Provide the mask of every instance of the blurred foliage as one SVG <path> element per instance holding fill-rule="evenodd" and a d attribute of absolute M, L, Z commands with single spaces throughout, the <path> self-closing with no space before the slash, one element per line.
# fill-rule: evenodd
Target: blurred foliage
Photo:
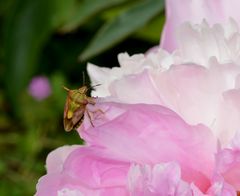
<path fill-rule="evenodd" d="M 66 97 L 66 92 L 62 89 L 63 85 L 73 89 L 82 85 L 82 72 L 86 72 L 86 63 L 90 61 L 95 64 L 109 67 L 118 66 L 117 54 L 126 51 L 131 54 L 144 52 L 158 43 L 164 20 L 164 0 L 67 0 L 9 0 L 0 2 L 0 130 L 0 195 L 33 195 L 37 181 L 45 172 L 44 164 L 48 153 L 59 146 L 82 143 L 76 131 L 66 133 L 63 129 L 62 120 L 64 104 Z M 42 74 L 48 78 L 52 89 L 51 95 L 46 99 L 39 101 L 30 96 L 27 89 L 32 77 Z"/>

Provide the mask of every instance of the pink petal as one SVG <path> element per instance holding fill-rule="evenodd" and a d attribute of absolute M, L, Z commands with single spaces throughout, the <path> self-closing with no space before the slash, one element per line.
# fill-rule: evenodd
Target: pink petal
<path fill-rule="evenodd" d="M 133 162 L 147 164 L 154 164 L 164 162 L 175 161 L 180 164 L 182 171 L 183 179 L 189 182 L 194 182 L 201 190 L 205 190 L 209 185 L 209 179 L 213 170 L 214 153 L 216 149 L 216 141 L 209 130 L 205 127 L 201 125 L 191 126 L 187 124 L 174 112 L 158 105 L 137 104 L 133 105 L 112 103 L 100 103 L 95 105 L 95 109 L 100 109 L 105 113 L 93 121 L 94 127 L 85 123 L 80 130 L 81 137 L 85 140 L 88 145 L 98 146 L 104 150 L 105 148 L 106 153 L 110 153 L 117 159 Z"/>
<path fill-rule="evenodd" d="M 237 130 L 235 135 L 232 140 L 232 148 L 236 150 L 239 150 L 240 152 L 240 129 L 238 130 Z"/>
<path fill-rule="evenodd" d="M 231 185 L 237 190 L 240 190 L 240 152 L 237 148 L 236 150 L 232 149 L 223 149 L 218 153 L 216 157 L 217 159 L 217 172 L 221 174 L 226 182 Z"/>
<path fill-rule="evenodd" d="M 210 187 L 208 191 L 207 190 L 208 195 L 213 196 L 219 195 L 220 196 L 236 196 L 236 190 L 234 190 L 234 188 L 230 185 L 224 181 L 224 179 L 220 176 L 216 176 L 214 179 L 212 186 Z"/>
<path fill-rule="evenodd" d="M 63 168 L 63 165 L 65 161 L 69 155 L 70 154 L 76 149 L 80 147 L 80 145 L 75 145 L 71 146 L 63 146 L 56 149 L 50 153 L 49 154 L 47 158 L 46 163 L 47 172 L 50 173 L 61 172 Z"/>
<path fill-rule="evenodd" d="M 151 196 L 155 195 L 156 196 L 164 196 L 168 195 L 183 196 L 181 195 L 188 196 L 192 196 L 193 191 L 190 185 L 185 182 L 181 180 L 181 172 L 180 168 L 177 164 L 172 162 L 172 163 L 157 164 L 152 167 L 148 165 L 133 165 L 129 172 L 129 188 L 131 195 L 136 196 L 143 196 L 147 195 Z"/>
<path fill-rule="evenodd" d="M 39 181 L 37 187 L 37 194 L 35 194 L 39 196 L 52 195 L 57 195 L 57 193 L 65 194 L 65 192 L 75 193 L 76 192 L 91 196 L 92 195 L 110 195 L 126 195 L 126 178 L 129 167 L 129 163 L 113 160 L 103 155 L 99 149 L 86 147 L 82 147 L 73 151 L 68 157 L 64 163 L 62 170 L 54 173 L 50 173 L 42 177 Z"/>
<path fill-rule="evenodd" d="M 110 86 L 110 88 L 111 98 L 124 103 L 145 103 L 149 102 L 150 99 L 152 104 L 161 104 L 161 98 L 158 94 L 151 79 L 151 77 L 148 71 L 143 71 L 143 72 L 139 74 L 131 75 L 125 77 L 120 80 L 117 80 L 113 82 Z"/>

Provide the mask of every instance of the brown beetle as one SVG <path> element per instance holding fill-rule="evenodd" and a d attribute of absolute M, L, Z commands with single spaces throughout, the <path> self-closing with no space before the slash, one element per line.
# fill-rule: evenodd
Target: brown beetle
<path fill-rule="evenodd" d="M 68 132 L 79 127 L 81 124 L 84 118 L 84 117 L 85 110 L 89 118 L 92 125 L 93 126 L 92 120 L 88 110 L 86 109 L 87 104 L 91 104 L 94 105 L 95 103 L 95 98 L 91 97 L 88 97 L 87 94 L 86 94 L 89 88 L 87 86 L 83 86 L 78 89 L 72 90 L 71 90 L 65 87 L 63 88 L 68 91 L 68 95 L 66 101 L 64 111 L 64 129 Z"/>

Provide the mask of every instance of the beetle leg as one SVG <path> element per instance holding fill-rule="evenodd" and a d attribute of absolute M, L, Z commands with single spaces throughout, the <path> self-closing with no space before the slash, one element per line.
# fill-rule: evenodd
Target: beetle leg
<path fill-rule="evenodd" d="M 89 97 L 88 96 L 87 101 L 89 104 L 94 105 L 96 104 L 96 102 L 95 98 L 91 97 Z"/>
<path fill-rule="evenodd" d="M 94 128 L 94 125 L 92 121 L 92 118 L 88 109 L 86 107 L 86 112 L 90 121 L 91 124 Z"/>
<path fill-rule="evenodd" d="M 100 109 L 96 109 L 98 110 L 92 111 L 92 113 L 95 113 L 99 112 L 103 114 L 105 113 Z"/>

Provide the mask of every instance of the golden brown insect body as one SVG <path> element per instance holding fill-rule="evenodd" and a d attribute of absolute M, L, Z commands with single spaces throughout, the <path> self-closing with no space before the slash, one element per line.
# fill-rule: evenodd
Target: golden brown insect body
<path fill-rule="evenodd" d="M 68 95 L 66 101 L 64 111 L 64 128 L 66 131 L 70 131 L 80 126 L 82 121 L 83 120 L 85 111 L 86 111 L 90 119 L 90 121 L 92 124 L 91 119 L 86 107 L 88 103 L 94 105 L 95 103 L 95 98 L 91 97 L 88 97 L 86 94 L 88 90 L 88 88 L 87 86 L 83 86 L 78 89 L 72 90 L 71 90 L 65 87 L 63 88 L 68 91 Z"/>

